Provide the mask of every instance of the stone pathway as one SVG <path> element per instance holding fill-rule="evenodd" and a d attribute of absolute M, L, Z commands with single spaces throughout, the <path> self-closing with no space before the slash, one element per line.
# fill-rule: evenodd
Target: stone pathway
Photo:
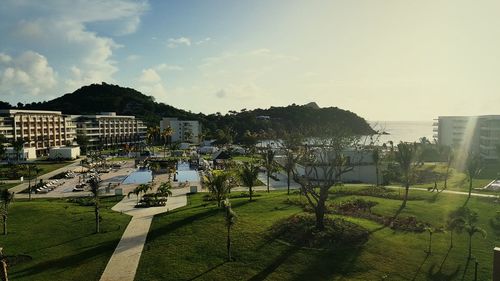
<path fill-rule="evenodd" d="M 173 196 L 169 197 L 167 201 L 166 206 L 162 207 L 142 208 L 134 208 L 136 201 L 135 197 L 128 198 L 126 197 L 112 208 L 112 210 L 134 216 L 125 230 L 119 243 L 108 263 L 101 277 L 100 281 L 133 281 L 135 277 L 136 272 L 151 223 L 154 215 L 166 212 L 187 205 L 187 200 L 186 193 L 190 192 L 187 188 L 172 190 Z"/>
<path fill-rule="evenodd" d="M 499 196 L 497 195 L 480 193 L 476 193 L 472 192 L 470 196 L 479 197 L 494 198 L 498 198 Z M 450 194 L 463 195 L 467 195 L 468 197 L 468 192 L 457 191 L 451 190 L 444 190 L 443 193 Z M 428 191 L 428 189 L 426 188 L 410 187 L 410 190 Z M 404 187 L 394 186 L 387 186 L 388 188 L 397 189 L 404 189 Z"/>

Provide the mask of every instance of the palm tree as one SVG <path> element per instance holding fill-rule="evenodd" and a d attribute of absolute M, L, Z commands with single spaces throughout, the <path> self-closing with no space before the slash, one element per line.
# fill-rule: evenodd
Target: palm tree
<path fill-rule="evenodd" d="M 486 231 L 480 227 L 476 224 L 478 221 L 478 215 L 476 212 L 471 210 L 467 208 L 465 208 L 465 213 L 463 219 L 463 230 L 467 233 L 469 237 L 468 248 L 468 259 L 471 259 L 472 255 L 472 239 L 473 235 L 477 233 L 481 234 L 484 239 L 486 236 Z"/>
<path fill-rule="evenodd" d="M 444 190 L 447 188 L 447 184 L 450 173 L 451 167 L 454 160 L 454 154 L 453 150 L 449 150 L 448 153 L 447 162 L 447 166 L 444 181 L 444 186 L 442 190 Z"/>
<path fill-rule="evenodd" d="M 250 199 L 248 200 L 252 201 L 253 189 L 252 191 L 253 185 L 254 187 L 257 182 L 259 168 L 258 166 L 251 162 L 245 162 L 239 171 L 239 176 L 244 186 L 245 186 L 249 188 Z"/>
<path fill-rule="evenodd" d="M 166 158 L 166 153 L 167 143 L 170 142 L 170 139 L 173 133 L 173 129 L 169 126 L 162 131 L 161 135 L 164 140 L 164 158 Z"/>
<path fill-rule="evenodd" d="M 16 157 L 18 163 L 20 159 L 20 155 L 23 150 L 25 142 L 23 139 L 19 138 L 18 138 L 12 142 L 12 144 L 13 148 L 16 153 Z"/>
<path fill-rule="evenodd" d="M 376 186 L 379 186 L 379 173 L 380 157 L 379 149 L 377 148 L 375 148 L 372 152 L 372 159 L 375 165 L 376 175 Z"/>
<path fill-rule="evenodd" d="M 272 150 L 270 149 L 269 148 L 263 156 L 264 162 L 264 166 L 266 170 L 267 190 L 268 194 L 270 192 L 269 187 L 270 189 L 270 178 L 271 174 L 277 170 L 277 167 L 275 162 L 274 161 L 275 152 Z"/>
<path fill-rule="evenodd" d="M 227 229 L 227 251 L 228 261 L 232 261 L 231 252 L 231 230 L 234 225 L 236 222 L 237 217 L 236 213 L 232 210 L 231 205 L 228 199 L 227 198 L 224 202 L 225 214 L 225 222 Z"/>
<path fill-rule="evenodd" d="M 2 189 L 0 192 L 0 201 L 2 204 L 1 214 L 3 219 L 3 234 L 7 236 L 7 224 L 8 212 L 8 208 L 10 204 L 14 199 L 14 192 L 9 192 L 8 189 Z"/>
<path fill-rule="evenodd" d="M 100 212 L 99 195 L 99 191 L 100 179 L 97 177 L 92 177 L 89 182 L 90 190 L 91 191 L 94 203 L 94 207 L 95 219 L 96 228 L 95 232 L 100 234 Z"/>
<path fill-rule="evenodd" d="M 127 195 L 127 196 L 129 199 L 132 194 L 136 195 L 137 199 L 136 204 L 140 203 L 139 202 L 139 195 L 140 195 L 142 191 L 140 187 L 140 186 L 135 187 L 132 191 L 130 191 Z"/>
<path fill-rule="evenodd" d="M 403 178 L 403 182 L 405 189 L 405 194 L 403 202 L 401 206 L 401 209 L 405 207 L 407 202 L 409 189 L 411 181 L 414 171 L 414 160 L 416 157 L 416 145 L 411 143 L 406 143 L 400 142 L 397 146 L 398 149 L 396 153 L 396 161 L 399 165 L 402 173 Z"/>
<path fill-rule="evenodd" d="M 460 217 L 458 217 L 452 213 L 450 216 L 449 221 L 448 219 L 446 227 L 450 234 L 450 243 L 449 247 L 450 249 L 453 248 L 453 234 L 454 232 L 458 232 L 461 233 L 464 227 L 464 220 Z"/>
<path fill-rule="evenodd" d="M 469 182 L 469 187 L 468 198 L 466 202 L 466 205 L 471 196 L 473 181 L 473 179 L 479 175 L 482 169 L 482 163 L 481 159 L 479 155 L 474 153 L 470 153 L 468 156 L 466 163 L 466 172 Z"/>
<path fill-rule="evenodd" d="M 209 191 L 212 196 L 217 201 L 217 205 L 219 208 L 224 197 L 226 197 L 229 192 L 231 187 L 230 187 L 228 178 L 229 176 L 227 173 L 223 172 L 221 173 L 215 173 L 208 174 L 207 179 L 207 186 Z"/>
<path fill-rule="evenodd" d="M 148 127 L 146 133 L 146 138 L 152 149 L 152 152 L 154 156 L 154 145 L 156 141 L 156 139 L 160 132 L 160 130 L 158 126 L 154 126 L 156 127 Z"/>
<path fill-rule="evenodd" d="M 155 194 L 155 198 L 157 198 L 159 196 L 163 198 L 165 198 L 161 200 L 166 202 L 168 197 L 173 195 L 171 189 L 172 187 L 170 183 L 168 182 L 164 182 L 162 183 L 161 183 L 157 190 Z"/>
<path fill-rule="evenodd" d="M 284 168 L 287 174 L 287 193 L 289 196 L 290 192 L 290 189 L 291 175 L 294 170 L 299 157 L 294 155 L 292 150 L 287 150 L 286 152 L 286 156 Z"/>

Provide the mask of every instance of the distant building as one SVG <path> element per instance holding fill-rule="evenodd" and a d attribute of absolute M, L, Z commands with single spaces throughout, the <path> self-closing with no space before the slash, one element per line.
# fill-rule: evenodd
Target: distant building
<path fill-rule="evenodd" d="M 201 125 L 199 121 L 193 121 L 179 120 L 176 118 L 170 118 L 166 117 L 168 118 L 163 118 L 160 122 L 160 131 L 163 131 L 165 128 L 170 127 L 172 128 L 173 132 L 171 139 L 172 142 L 188 142 L 197 144 L 201 142 L 200 137 L 202 130 Z"/>
<path fill-rule="evenodd" d="M 483 159 L 490 160 L 498 160 L 499 152 L 496 147 L 500 145 L 500 115 L 484 115 L 482 116 L 440 116 L 434 124 L 435 137 L 439 144 L 457 148 L 467 152 L 479 153 Z"/>
<path fill-rule="evenodd" d="M 34 148 L 37 156 L 47 155 L 51 147 L 57 147 L 72 143 L 75 137 L 75 126 L 69 116 L 64 115 L 59 111 L 21 110 L 23 109 L 10 109 L 6 110 L 0 110 L 0 133 L 6 137 L 8 143 L 18 139 L 25 140 L 24 148 Z"/>
<path fill-rule="evenodd" d="M 118 115 L 114 112 L 104 112 L 97 115 L 72 115 L 71 117 L 76 126 L 76 135 L 86 137 L 88 142 L 87 146 L 90 148 L 104 147 L 102 148 L 128 144 L 129 145 L 139 144 L 145 139 L 146 133 L 146 127 L 142 121 L 132 116 L 126 116 Z"/>

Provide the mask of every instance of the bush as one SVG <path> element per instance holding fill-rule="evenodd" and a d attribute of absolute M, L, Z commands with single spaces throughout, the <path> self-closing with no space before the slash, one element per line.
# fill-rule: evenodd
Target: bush
<path fill-rule="evenodd" d="M 368 188 L 359 189 L 337 190 L 332 190 L 331 192 L 336 195 L 351 195 L 368 196 L 387 199 L 399 200 L 403 199 L 402 195 L 395 192 L 395 190 L 383 187 L 366 187 Z M 408 200 L 422 200 L 425 198 L 412 195 L 408 195 Z"/>
<path fill-rule="evenodd" d="M 281 239 L 294 245 L 303 247 L 324 248 L 330 249 L 344 247 L 355 247 L 362 244 L 367 241 L 369 234 L 368 230 L 356 224 L 339 218 L 335 219 L 327 217 L 324 220 L 325 228 L 322 232 L 315 229 L 315 216 L 308 214 L 298 214 L 279 221 L 274 224 L 269 231 L 271 237 Z"/>
<path fill-rule="evenodd" d="M 93 206 L 95 205 L 94 201 L 90 198 L 71 198 L 66 200 L 68 201 L 66 202 L 77 204 L 81 206 Z"/>

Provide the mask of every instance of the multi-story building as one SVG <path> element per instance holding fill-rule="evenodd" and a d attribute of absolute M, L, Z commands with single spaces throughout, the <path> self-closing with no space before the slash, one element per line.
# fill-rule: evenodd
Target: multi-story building
<path fill-rule="evenodd" d="M 20 139 L 24 141 L 24 148 L 35 148 L 37 156 L 46 155 L 51 147 L 58 147 L 67 145 L 72 143 L 75 137 L 75 125 L 71 122 L 71 118 L 58 111 L 25 110 L 15 109 L 9 109 L 7 110 L 0 110 L 0 134 L 3 134 L 8 142 L 12 142 Z"/>
<path fill-rule="evenodd" d="M 114 112 L 104 112 L 98 115 L 72 115 L 71 117 L 76 126 L 76 135 L 85 137 L 87 140 L 87 148 L 108 147 L 128 144 L 129 145 L 138 144 L 144 141 L 146 134 L 146 127 L 142 121 L 132 116 L 122 116 L 118 115 Z"/>
<path fill-rule="evenodd" d="M 183 121 L 176 118 L 163 118 L 160 122 L 160 131 L 162 131 L 168 127 L 172 128 L 173 132 L 171 138 L 171 142 L 181 142 L 200 143 L 200 136 L 202 131 L 201 124 L 197 121 Z"/>
<path fill-rule="evenodd" d="M 434 132 L 439 144 L 461 149 L 462 151 L 469 152 L 479 153 L 483 159 L 493 160 L 498 159 L 499 153 L 497 146 L 500 146 L 500 115 L 485 115 L 481 116 L 440 116 L 434 124 Z"/>

